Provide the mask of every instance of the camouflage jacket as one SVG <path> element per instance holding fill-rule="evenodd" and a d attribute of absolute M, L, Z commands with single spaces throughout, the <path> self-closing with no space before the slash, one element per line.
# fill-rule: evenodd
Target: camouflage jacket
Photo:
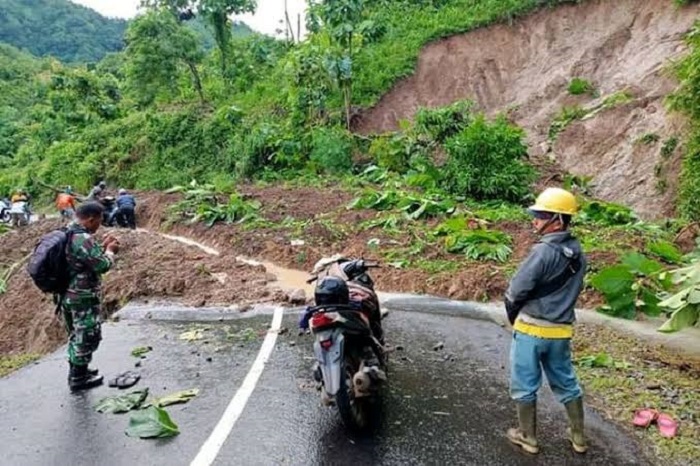
<path fill-rule="evenodd" d="M 70 279 L 66 298 L 72 302 L 83 302 L 87 304 L 99 300 L 100 296 L 101 275 L 107 272 L 113 266 L 113 259 L 107 255 L 100 244 L 79 224 L 74 223 L 69 227 L 73 234 L 67 247 L 66 254 Z"/>

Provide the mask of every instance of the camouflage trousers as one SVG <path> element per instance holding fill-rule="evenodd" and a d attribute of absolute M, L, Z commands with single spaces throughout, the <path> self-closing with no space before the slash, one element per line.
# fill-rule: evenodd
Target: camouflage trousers
<path fill-rule="evenodd" d="M 88 365 L 92 358 L 92 355 L 97 349 L 101 340 L 101 329 L 100 306 L 99 302 L 93 303 L 77 302 L 65 297 L 62 307 L 62 311 L 66 329 L 69 335 L 68 348 L 68 358 L 71 365 L 82 366 Z"/>

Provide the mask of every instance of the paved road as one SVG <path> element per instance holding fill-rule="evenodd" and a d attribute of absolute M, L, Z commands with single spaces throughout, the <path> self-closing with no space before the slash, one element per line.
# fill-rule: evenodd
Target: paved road
<path fill-rule="evenodd" d="M 586 457 L 573 456 L 564 437 L 564 413 L 547 392 L 541 403 L 540 436 L 544 448 L 538 457 L 524 456 L 506 441 L 503 434 L 513 421 L 513 408 L 507 397 L 506 369 L 509 334 L 490 322 L 448 316 L 395 312 L 385 322 L 391 341 L 406 348 L 392 356 L 390 382 L 384 403 L 386 415 L 380 432 L 373 438 L 353 438 L 346 433 L 333 409 L 320 406 L 318 395 L 310 381 L 311 337 L 295 335 L 296 315 L 285 315 L 283 325 L 292 331 L 281 335 L 249 401 L 216 458 L 215 465 L 447 465 L 644 465 L 637 446 L 616 428 L 590 413 L 589 431 L 593 446 Z M 200 388 L 201 395 L 187 404 L 167 408 L 182 434 L 169 440 L 139 440 L 124 436 L 128 415 L 98 414 L 91 408 L 97 400 L 118 390 L 104 387 L 82 394 L 70 394 L 66 387 L 66 364 L 61 350 L 36 363 L 0 380 L 0 465 L 187 465 L 193 460 L 240 386 L 258 352 L 272 316 L 260 315 L 249 318 L 197 325 L 206 327 L 204 340 L 193 342 L 181 341 L 178 336 L 196 324 L 126 320 L 105 326 L 103 342 L 95 361 L 106 375 L 132 368 L 135 360 L 129 353 L 134 346 L 151 345 L 153 349 L 141 363 L 142 380 L 137 387 L 148 387 L 157 395 L 183 389 Z M 444 351 L 431 350 L 437 341 L 445 342 Z"/>

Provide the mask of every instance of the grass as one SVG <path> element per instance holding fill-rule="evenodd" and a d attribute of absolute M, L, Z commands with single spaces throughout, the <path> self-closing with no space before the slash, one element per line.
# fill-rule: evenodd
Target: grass
<path fill-rule="evenodd" d="M 571 106 L 562 108 L 558 115 L 553 120 L 550 127 L 548 136 L 550 141 L 554 141 L 561 132 L 574 121 L 582 118 L 587 115 L 588 111 L 579 106 Z"/>
<path fill-rule="evenodd" d="M 637 142 L 642 144 L 645 145 L 651 145 L 659 141 L 660 140 L 660 136 L 658 134 L 654 133 L 646 133 L 637 139 Z"/>
<path fill-rule="evenodd" d="M 621 90 L 623 91 L 618 91 L 608 96 L 603 100 L 602 107 L 606 109 L 610 109 L 630 102 L 633 98 L 632 94 L 626 90 Z"/>
<path fill-rule="evenodd" d="M 10 355 L 0 355 L 0 377 L 3 377 L 18 369 L 39 359 L 41 355 L 33 353 L 22 353 L 24 354 Z"/>
<path fill-rule="evenodd" d="M 670 158 L 673 154 L 678 146 L 679 142 L 678 138 L 674 136 L 667 139 L 662 146 L 661 151 L 661 156 L 665 159 Z"/>
<path fill-rule="evenodd" d="M 594 94 L 596 88 L 588 81 L 582 78 L 577 77 L 573 78 L 568 87 L 568 92 L 572 95 Z"/>
<path fill-rule="evenodd" d="M 577 357 L 605 352 L 615 360 L 626 363 L 622 367 L 596 368 L 577 366 L 577 372 L 587 394 L 587 400 L 595 406 L 600 413 L 632 430 L 631 422 L 634 410 L 648 406 L 659 409 L 680 421 L 679 435 L 673 440 L 662 438 L 655 427 L 645 430 L 633 430 L 634 435 L 647 445 L 664 465 L 689 465 L 700 456 L 700 418 L 697 414 L 697 408 L 700 404 L 700 386 L 697 381 L 700 374 L 700 361 L 693 366 L 683 362 L 676 356 L 631 337 L 624 336 L 606 327 L 579 325 L 574 340 L 574 350 Z"/>

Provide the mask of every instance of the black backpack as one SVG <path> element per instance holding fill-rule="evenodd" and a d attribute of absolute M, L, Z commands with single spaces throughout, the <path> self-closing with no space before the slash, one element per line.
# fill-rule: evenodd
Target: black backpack
<path fill-rule="evenodd" d="M 68 264 L 66 254 L 67 247 L 73 235 L 73 231 L 68 229 L 58 229 L 50 232 L 43 236 L 37 245 L 28 263 L 27 270 L 35 284 L 42 292 L 63 295 L 69 287 L 69 277 Z"/>

